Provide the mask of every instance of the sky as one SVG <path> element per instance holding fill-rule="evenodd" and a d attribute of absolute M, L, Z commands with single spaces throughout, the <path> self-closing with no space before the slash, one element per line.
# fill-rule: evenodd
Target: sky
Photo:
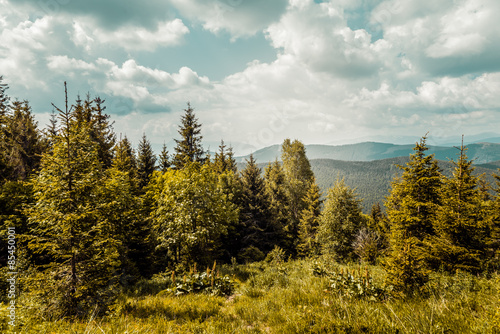
<path fill-rule="evenodd" d="M 40 126 L 48 125 L 53 103 L 59 106 L 64 104 L 64 80 L 68 83 L 69 99 L 74 102 L 78 95 L 104 98 L 118 137 L 127 136 L 136 146 L 144 133 L 158 151 L 164 142 L 171 152 L 183 111 L 189 101 L 201 123 L 204 144 L 213 151 L 222 139 L 240 154 L 282 142 L 285 138 L 298 139 L 307 144 L 344 144 L 370 140 L 405 144 L 414 142 L 428 132 L 430 145 L 459 141 L 462 134 L 469 138 L 500 136 L 500 27 L 497 16 L 500 12 L 500 1 L 496 0 L 234 0 L 150 0 L 141 2 L 122 0 L 0 0 L 0 73 L 10 88 L 7 92 L 12 99 L 29 100 Z"/>

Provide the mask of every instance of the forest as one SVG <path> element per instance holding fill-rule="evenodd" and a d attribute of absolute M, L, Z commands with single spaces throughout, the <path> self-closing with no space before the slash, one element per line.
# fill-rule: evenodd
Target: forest
<path fill-rule="evenodd" d="M 374 204 L 369 214 L 363 214 L 360 195 L 335 175 L 331 175 L 333 186 L 323 193 L 317 183 L 303 143 L 295 139 L 284 139 L 281 158 L 261 170 L 252 155 L 239 170 L 232 149 L 222 141 L 213 157 L 202 146 L 202 126 L 189 102 L 179 122 L 175 148 L 164 147 L 157 157 L 145 133 L 136 148 L 126 136 L 117 137 L 103 99 L 88 95 L 71 102 L 64 83 L 64 102 L 53 104 L 54 110 L 49 126 L 39 128 L 28 100 L 11 100 L 0 76 L 0 331 L 7 333 L 421 333 L 500 333 L 500 172 L 495 176 L 496 184 L 489 184 L 483 176 L 474 174 L 474 162 L 467 157 L 467 146 L 459 147 L 449 175 L 443 172 L 433 154 L 427 154 L 426 135 L 421 138 L 393 181 L 385 202 Z"/>

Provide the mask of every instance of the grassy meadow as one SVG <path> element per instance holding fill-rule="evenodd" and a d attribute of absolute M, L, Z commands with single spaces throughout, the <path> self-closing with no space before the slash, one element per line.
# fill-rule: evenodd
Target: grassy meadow
<path fill-rule="evenodd" d="M 322 258 L 315 260 L 304 260 L 261 262 L 244 265 L 223 265 L 216 269 L 219 276 L 229 276 L 234 287 L 230 295 L 222 296 L 211 293 L 185 293 L 178 295 L 172 290 L 167 289 L 175 279 L 182 282 L 185 278 L 167 274 L 138 282 L 135 286 L 123 292 L 111 311 L 106 316 L 86 318 L 74 323 L 63 319 L 42 319 L 38 317 L 36 307 L 31 305 L 28 296 L 21 296 L 18 301 L 17 318 L 19 325 L 16 333 L 104 333 L 108 334 L 171 333 L 447 333 L 500 333 L 500 276 L 480 277 L 460 272 L 454 275 L 432 273 L 429 282 L 417 296 L 393 297 L 388 287 L 383 287 L 384 272 L 380 266 L 339 265 Z M 10 328 L 6 326 L 6 305 L 2 305 L 2 333 L 9 333 Z"/>

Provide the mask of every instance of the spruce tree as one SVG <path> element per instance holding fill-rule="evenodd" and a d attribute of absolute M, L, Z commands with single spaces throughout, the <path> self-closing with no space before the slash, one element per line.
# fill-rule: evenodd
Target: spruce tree
<path fill-rule="evenodd" d="M 205 153 L 202 147 L 201 142 L 202 138 L 201 133 L 201 124 L 199 124 L 194 112 L 194 110 L 188 102 L 187 109 L 184 109 L 185 113 L 181 118 L 181 124 L 178 131 L 181 136 L 180 140 L 174 139 L 177 145 L 175 148 L 175 154 L 173 163 L 177 169 L 182 169 L 187 164 L 191 162 L 198 162 L 202 163 L 205 162 Z"/>
<path fill-rule="evenodd" d="M 356 235 L 361 228 L 365 226 L 365 219 L 362 213 L 360 204 L 361 202 L 358 198 L 354 190 L 346 185 L 343 179 L 336 181 L 333 187 L 329 189 L 325 202 L 323 210 L 320 215 L 317 239 L 321 246 L 322 253 L 331 256 L 337 261 L 341 261 L 346 262 L 354 259 L 355 255 L 353 245 Z"/>
<path fill-rule="evenodd" d="M 45 149 L 45 145 L 42 139 L 41 133 L 38 129 L 35 119 L 28 101 L 14 101 L 11 110 L 12 113 L 6 116 L 6 121 L 5 134 L 7 139 L 5 143 L 7 162 L 10 172 L 8 177 L 12 180 L 25 180 L 34 172 L 38 169 L 40 162 L 41 155 Z"/>
<path fill-rule="evenodd" d="M 239 220 L 241 225 L 240 236 L 241 234 L 241 250 L 239 256 L 240 260 L 247 261 L 262 260 L 265 254 L 274 248 L 275 233 L 277 232 L 273 227 L 269 211 L 269 201 L 265 191 L 264 181 L 261 175 L 261 171 L 251 154 L 245 167 L 241 172 L 241 176 L 242 192 L 240 206 L 240 216 Z"/>
<path fill-rule="evenodd" d="M 91 140 L 89 126 L 86 122 L 78 123 L 68 106 L 66 83 L 65 86 L 66 103 L 64 111 L 55 107 L 59 112 L 62 125 L 61 133 L 56 138 L 52 151 L 45 154 L 42 158 L 42 167 L 39 174 L 33 181 L 36 203 L 28 210 L 33 234 L 30 244 L 32 251 L 46 253 L 50 259 L 50 263 L 39 267 L 40 277 L 34 277 L 29 286 L 41 299 L 41 305 L 47 316 L 58 318 L 66 316 L 83 316 L 97 307 L 98 312 L 106 310 L 115 297 L 116 277 L 116 270 L 120 264 L 118 250 L 119 242 L 115 237 L 115 230 L 106 218 L 107 212 L 102 205 L 110 199 L 101 197 L 105 176 L 98 156 L 96 144 Z"/>
<path fill-rule="evenodd" d="M 420 287 L 426 282 L 428 275 L 425 262 L 428 257 L 428 249 L 425 245 L 425 241 L 435 234 L 433 225 L 436 218 L 437 211 L 441 203 L 442 176 L 436 160 L 433 155 L 426 156 L 425 152 L 429 149 L 426 145 L 426 135 L 414 147 L 415 154 L 410 155 L 410 161 L 404 166 L 399 166 L 403 171 L 401 177 L 394 180 L 390 194 L 387 199 L 386 205 L 390 229 L 390 251 L 384 266 L 387 272 L 387 284 L 392 285 L 396 291 L 407 294 Z"/>
<path fill-rule="evenodd" d="M 236 174 L 237 170 L 236 162 L 233 156 L 232 147 L 227 148 L 227 147 L 222 139 L 219 147 L 219 151 L 215 153 L 215 158 L 213 163 L 213 167 L 216 172 L 221 173 L 227 171 L 231 171 Z"/>
<path fill-rule="evenodd" d="M 141 188 L 145 187 L 148 183 L 151 175 L 156 168 L 156 156 L 155 156 L 150 143 L 147 139 L 144 133 L 139 144 L 138 151 L 137 163 L 137 167 L 139 182 L 139 187 Z"/>
<path fill-rule="evenodd" d="M 475 273 L 480 272 L 485 259 L 486 243 L 489 225 L 489 215 L 485 206 L 484 196 L 478 188 L 479 178 L 473 175 L 474 168 L 472 165 L 473 161 L 468 159 L 466 154 L 467 148 L 461 144 L 458 161 L 453 161 L 454 167 L 453 176 L 445 181 L 442 199 L 442 205 L 439 210 L 434 226 L 437 235 L 431 239 L 431 258 L 434 269 L 441 268 L 452 273 L 458 269 Z"/>
<path fill-rule="evenodd" d="M 135 156 L 135 152 L 132 147 L 132 145 L 126 136 L 118 142 L 114 149 L 114 156 L 112 166 L 120 171 L 127 173 L 132 186 L 136 189 L 138 186 L 138 179 L 137 162 Z"/>
<path fill-rule="evenodd" d="M 161 172 L 165 172 L 170 168 L 172 163 L 165 143 L 164 142 L 162 149 L 162 150 L 159 156 L 159 169 Z"/>
<path fill-rule="evenodd" d="M 7 154 L 6 137 L 5 131 L 6 123 L 6 115 L 10 107 L 9 102 L 9 98 L 5 92 L 8 88 L 8 84 L 2 83 L 4 77 L 0 76 L 0 181 L 7 179 L 8 170 L 6 152 Z"/>
<path fill-rule="evenodd" d="M 270 203 L 270 215 L 273 224 L 278 229 L 279 233 L 275 242 L 277 244 L 291 254 L 293 253 L 293 246 L 295 241 L 287 229 L 291 227 L 289 223 L 290 219 L 289 202 L 288 194 L 286 186 L 286 176 L 280 164 L 277 160 L 267 165 L 265 171 L 265 191 Z"/>
<path fill-rule="evenodd" d="M 304 200 L 305 204 L 305 208 L 302 210 L 301 215 L 298 234 L 299 241 L 297 246 L 298 256 L 304 257 L 313 256 L 319 254 L 320 249 L 316 237 L 319 224 L 319 216 L 320 218 L 322 200 L 320 199 L 321 195 L 318 185 L 314 182 L 309 188 Z"/>

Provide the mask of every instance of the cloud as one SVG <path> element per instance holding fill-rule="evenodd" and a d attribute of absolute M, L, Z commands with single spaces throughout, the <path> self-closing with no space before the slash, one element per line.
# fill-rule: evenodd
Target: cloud
<path fill-rule="evenodd" d="M 89 53 L 92 48 L 99 47 L 103 45 L 120 47 L 128 51 L 153 51 L 160 47 L 179 45 L 189 30 L 180 19 L 175 19 L 171 21 L 159 22 L 154 30 L 149 30 L 143 27 L 129 26 L 123 26 L 113 31 L 104 30 L 98 27 L 94 28 L 95 24 L 90 20 L 73 21 L 73 35 L 72 39 L 75 44 L 84 47 Z"/>
<path fill-rule="evenodd" d="M 268 37 L 275 48 L 282 49 L 284 53 L 294 55 L 299 60 L 316 71 L 328 72 L 334 75 L 353 78 L 373 75 L 381 65 L 376 49 L 381 47 L 383 43 L 371 44 L 371 35 L 364 29 L 351 30 L 348 26 L 341 7 L 331 2 L 325 2 L 320 4 L 307 0 L 293 0 L 290 8 L 278 23 L 272 25 L 267 29 Z"/>
<path fill-rule="evenodd" d="M 459 76 L 469 73 L 479 73 L 485 71 L 500 71 L 500 63 L 496 60 L 500 51 L 500 46 L 498 42 L 500 35 L 500 28 L 496 21 L 497 14 L 500 10 L 500 2 L 492 0 L 430 1 L 412 0 L 405 2 L 404 6 L 400 3 L 392 0 L 384 2 L 372 12 L 372 24 L 379 24 L 383 31 L 384 39 L 406 56 L 416 68 L 417 72 L 428 72 L 432 75 L 443 76 Z"/>
<path fill-rule="evenodd" d="M 285 11 L 288 1 L 286 0 L 276 0 L 272 1 L 264 0 L 169 0 L 185 17 L 202 23 L 204 28 L 212 32 L 217 33 L 221 31 L 228 31 L 234 39 L 235 38 L 254 35 L 255 33 L 264 29 L 270 24 L 278 20 Z"/>
<path fill-rule="evenodd" d="M 168 93 L 173 90 L 182 90 L 211 89 L 211 83 L 207 77 L 201 76 L 189 68 L 181 67 L 178 73 L 172 73 L 139 65 L 132 59 L 127 60 L 120 66 L 106 58 L 100 58 L 93 62 L 89 62 L 64 56 L 49 56 L 47 60 L 47 67 L 51 70 L 70 77 L 87 78 L 88 83 L 95 89 L 111 96 L 130 99 L 134 103 L 134 107 L 127 110 L 131 111 L 139 109 L 147 112 L 165 110 L 165 105 L 169 103 Z"/>
<path fill-rule="evenodd" d="M 37 17 L 52 16 L 66 16 L 67 13 L 72 17 L 76 16 L 79 17 L 83 16 L 90 17 L 97 20 L 99 26 L 107 30 L 116 30 L 121 27 L 131 25 L 144 27 L 148 29 L 154 29 L 159 21 L 163 21 L 170 16 L 171 9 L 165 1 L 161 0 L 150 0 L 143 2 L 133 1 L 111 0 L 102 1 L 100 0 L 88 0 L 84 1 L 74 0 L 9 0 L 18 6 L 23 5 L 28 6 L 32 14 Z"/>

